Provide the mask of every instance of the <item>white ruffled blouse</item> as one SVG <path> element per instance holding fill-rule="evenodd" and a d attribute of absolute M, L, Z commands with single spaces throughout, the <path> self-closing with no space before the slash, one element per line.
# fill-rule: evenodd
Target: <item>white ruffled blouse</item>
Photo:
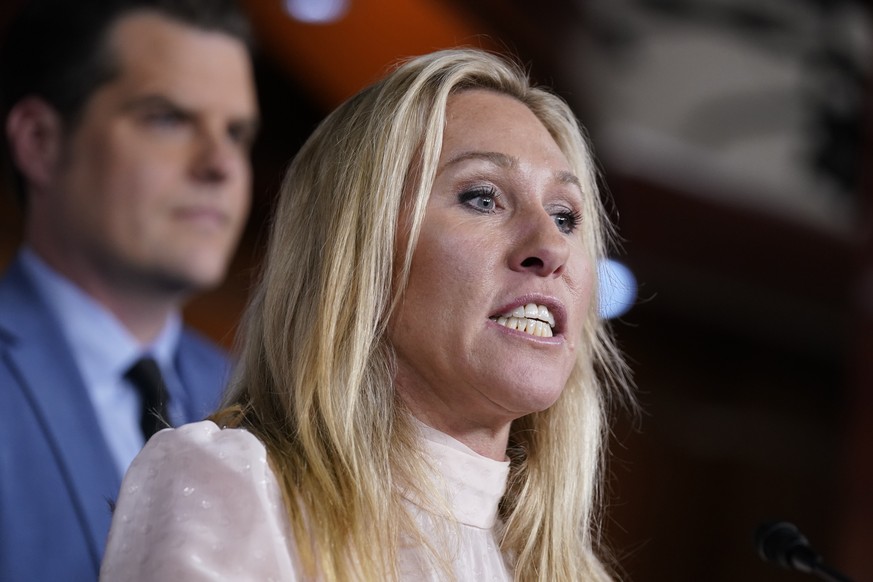
<path fill-rule="evenodd" d="M 224 581 L 280 582 L 304 579 L 276 478 L 268 463 L 264 445 L 244 429 L 219 429 L 212 421 L 204 421 L 156 433 L 133 462 L 124 478 L 113 519 L 99 580 L 107 582 Z M 429 512 L 408 493 L 405 502 L 431 546 L 438 548 L 458 581 L 507 581 L 513 578 L 494 536 L 498 504 L 505 490 L 510 464 L 482 457 L 458 441 L 421 424 L 424 450 L 432 462 L 435 490 L 444 492 L 453 520 Z M 402 544 L 398 554 L 401 580 L 445 580 L 446 574 L 429 563 L 422 547 Z"/>

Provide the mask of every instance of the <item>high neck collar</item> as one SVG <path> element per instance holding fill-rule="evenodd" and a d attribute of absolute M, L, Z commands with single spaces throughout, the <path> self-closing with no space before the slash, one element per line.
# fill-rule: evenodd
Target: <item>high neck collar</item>
<path fill-rule="evenodd" d="M 459 522 L 476 528 L 489 529 L 493 527 L 497 518 L 498 505 L 505 491 L 509 472 L 509 461 L 497 461 L 480 455 L 462 443 L 447 435 L 421 423 L 417 423 L 420 432 L 423 452 L 433 471 L 433 486 L 438 493 L 442 493 L 453 518 Z M 423 505 L 411 499 L 417 505 Z"/>

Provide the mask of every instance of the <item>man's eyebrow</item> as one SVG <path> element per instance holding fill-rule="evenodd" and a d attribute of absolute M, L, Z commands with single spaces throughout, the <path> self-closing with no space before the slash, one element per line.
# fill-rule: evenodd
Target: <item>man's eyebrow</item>
<path fill-rule="evenodd" d="M 133 110 L 148 107 L 168 107 L 183 112 L 187 112 L 186 108 L 163 95 L 159 94 L 146 94 L 133 97 L 125 102 L 122 106 L 124 110 Z"/>
<path fill-rule="evenodd" d="M 122 108 L 128 111 L 135 111 L 140 109 L 157 108 L 164 108 L 169 109 L 183 116 L 192 117 L 196 117 L 196 111 L 185 106 L 162 94 L 152 93 L 133 97 L 127 101 L 123 103 Z M 256 114 L 250 115 L 241 115 L 230 120 L 230 123 L 254 134 L 259 133 L 261 126 L 260 117 Z"/>
<path fill-rule="evenodd" d="M 261 122 L 259 117 L 254 116 L 252 117 L 242 117 L 232 120 L 231 123 L 234 126 L 256 134 L 261 130 Z"/>

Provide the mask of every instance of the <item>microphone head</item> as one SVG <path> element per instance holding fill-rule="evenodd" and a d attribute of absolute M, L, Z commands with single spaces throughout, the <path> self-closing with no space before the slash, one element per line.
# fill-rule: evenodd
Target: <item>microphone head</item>
<path fill-rule="evenodd" d="M 761 524 L 757 529 L 755 535 L 755 543 L 758 553 L 762 559 L 779 565 L 787 569 L 798 569 L 797 558 L 802 554 L 805 559 L 807 554 L 812 553 L 808 541 L 795 525 L 784 521 Z"/>

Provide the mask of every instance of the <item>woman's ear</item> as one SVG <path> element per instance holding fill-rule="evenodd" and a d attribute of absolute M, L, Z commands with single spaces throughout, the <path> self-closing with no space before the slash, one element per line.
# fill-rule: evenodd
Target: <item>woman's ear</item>
<path fill-rule="evenodd" d="M 45 188 L 52 180 L 60 160 L 63 136 L 62 120 L 57 110 L 42 98 L 31 96 L 21 100 L 12 107 L 6 119 L 6 133 L 13 162 L 24 178 L 28 188 L 32 186 L 38 189 Z"/>

